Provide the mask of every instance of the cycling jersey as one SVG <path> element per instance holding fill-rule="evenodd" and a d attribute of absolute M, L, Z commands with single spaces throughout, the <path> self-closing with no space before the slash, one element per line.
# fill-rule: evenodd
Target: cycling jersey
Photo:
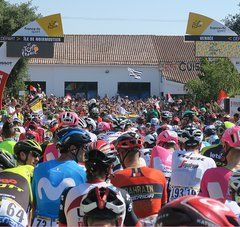
<path fill-rule="evenodd" d="M 60 153 L 58 149 L 57 150 L 56 145 L 55 143 L 51 143 L 49 144 L 48 144 L 44 152 L 43 159 L 44 163 L 46 161 L 54 160 L 60 157 Z"/>
<path fill-rule="evenodd" d="M 240 208 L 237 203 L 237 202 L 229 200 L 226 200 L 225 203 L 226 206 L 231 209 L 238 219 L 239 222 L 240 220 Z"/>
<path fill-rule="evenodd" d="M 85 171 L 83 167 L 78 165 L 76 162 L 71 160 L 67 161 L 62 161 L 52 160 L 47 162 L 41 163 L 35 168 L 34 173 L 32 185 L 34 198 L 36 202 L 37 216 L 33 225 L 34 226 L 38 224 L 39 220 L 43 220 L 42 224 L 43 223 L 47 222 L 47 225 L 55 225 L 56 220 L 57 221 L 60 202 L 60 197 L 62 193 L 65 188 L 78 185 L 86 181 L 86 175 Z M 46 218 L 52 219 L 50 220 Z"/>
<path fill-rule="evenodd" d="M 150 167 L 156 169 L 160 170 L 164 173 L 165 177 L 169 178 L 171 177 L 172 167 L 171 168 L 172 162 L 172 156 L 173 152 L 169 149 L 166 149 L 160 146 L 155 146 L 152 150 L 151 158 L 150 163 Z"/>
<path fill-rule="evenodd" d="M 139 168 L 128 168 L 120 171 L 115 174 L 111 179 L 112 184 L 117 187 L 123 188 L 130 194 L 133 204 L 134 211 L 138 218 L 145 218 L 157 214 L 163 204 L 164 205 L 167 201 L 167 195 L 166 180 L 162 172 L 148 167 L 141 167 Z"/>
<path fill-rule="evenodd" d="M 198 194 L 200 187 L 200 183 L 204 173 L 207 169 L 211 168 L 216 167 L 216 165 L 213 159 L 204 156 L 190 151 L 174 151 L 172 158 L 172 171 L 170 185 L 171 183 L 171 191 L 169 199 L 170 201 L 179 197 L 187 195 L 194 195 Z"/>
<path fill-rule="evenodd" d="M 225 157 L 224 156 L 224 150 L 222 144 L 216 144 L 218 145 L 214 145 L 207 147 L 206 147 L 201 150 L 201 154 L 205 155 L 204 156 L 212 158 L 215 162 L 217 166 L 225 166 L 227 163 L 227 161 Z"/>
<path fill-rule="evenodd" d="M 231 199 L 230 194 L 229 196 L 228 190 L 229 180 L 232 174 L 232 171 L 224 167 L 220 167 L 216 168 L 210 169 L 205 172 L 201 182 L 201 187 L 199 195 L 201 196 L 208 197 L 216 199 Z"/>
<path fill-rule="evenodd" d="M 14 153 L 14 147 L 16 143 L 17 142 L 13 139 L 10 138 L 6 139 L 4 141 L 0 142 L 0 149 L 2 149 L 6 151 L 10 154 L 13 155 Z"/>
<path fill-rule="evenodd" d="M 32 197 L 30 183 L 31 175 L 32 177 L 33 167 L 29 166 L 25 166 L 20 166 L 13 168 L 7 169 L 0 173 L 0 200 L 1 204 L 0 209 L 0 225 L 5 224 L 11 226 L 28 226 L 28 213 L 30 209 L 32 201 Z"/>
<path fill-rule="evenodd" d="M 91 189 L 97 186 L 98 187 L 105 187 L 110 186 L 116 190 L 120 191 L 126 203 L 126 214 L 124 222 L 125 227 L 126 226 L 135 226 L 138 224 L 138 220 L 136 216 L 132 210 L 132 202 L 129 195 L 128 194 L 125 190 L 116 188 L 110 184 L 105 182 L 101 182 L 99 183 L 92 184 L 86 183 L 87 184 L 82 184 L 76 187 L 71 187 L 64 190 L 61 197 L 61 202 L 59 216 L 59 226 L 83 226 L 83 214 L 81 214 L 80 210 L 80 206 L 83 196 L 88 193 Z"/>

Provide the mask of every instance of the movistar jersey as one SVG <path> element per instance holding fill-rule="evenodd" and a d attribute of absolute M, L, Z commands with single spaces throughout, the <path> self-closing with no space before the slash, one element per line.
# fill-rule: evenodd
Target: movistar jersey
<path fill-rule="evenodd" d="M 75 161 L 62 161 L 52 160 L 47 162 L 41 163 L 35 168 L 33 178 L 32 187 L 34 199 L 36 203 L 36 208 L 37 212 L 36 215 L 56 219 L 58 218 L 58 215 L 60 203 L 60 197 L 64 189 L 68 187 L 76 186 L 82 183 L 85 183 L 86 179 L 86 175 L 85 171 L 83 167 L 78 165 Z"/>

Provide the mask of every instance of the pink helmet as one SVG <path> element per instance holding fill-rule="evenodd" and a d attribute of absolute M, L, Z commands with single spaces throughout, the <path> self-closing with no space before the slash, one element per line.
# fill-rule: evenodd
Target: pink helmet
<path fill-rule="evenodd" d="M 59 127 L 74 126 L 78 126 L 79 119 L 78 115 L 74 112 L 63 112 L 61 113 L 60 114 L 58 120 Z"/>
<path fill-rule="evenodd" d="M 168 130 L 165 130 L 163 131 L 158 135 L 157 140 L 157 145 L 167 143 L 173 143 L 178 144 L 178 136 L 176 132 Z"/>
<path fill-rule="evenodd" d="M 230 147 L 240 147 L 240 126 L 233 126 L 233 127 L 226 129 L 223 135 L 222 136 L 221 141 L 224 142 L 228 143 Z"/>
<path fill-rule="evenodd" d="M 98 130 L 101 132 L 105 131 L 109 131 L 111 128 L 110 124 L 106 122 L 99 122 L 98 126 Z"/>

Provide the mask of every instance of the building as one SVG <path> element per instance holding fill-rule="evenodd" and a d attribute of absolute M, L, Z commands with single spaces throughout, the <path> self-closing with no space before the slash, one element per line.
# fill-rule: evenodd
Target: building
<path fill-rule="evenodd" d="M 84 95 L 90 98 L 98 95 L 102 97 L 106 94 L 110 97 L 117 94 L 140 98 L 144 98 L 153 95 L 159 96 L 168 93 L 181 95 L 187 93 L 184 89 L 184 85 L 188 80 L 196 78 L 198 75 L 200 67 L 199 59 L 195 58 L 195 47 L 193 42 L 185 42 L 183 36 L 166 36 L 144 35 L 65 35 L 65 39 L 64 43 L 54 43 L 54 58 L 32 58 L 29 63 L 29 72 L 32 85 L 38 82 L 48 95 L 52 93 L 58 96 L 64 96 L 68 94 L 75 95 Z M 136 79 L 128 74 L 128 67 L 142 72 L 141 79 Z"/>

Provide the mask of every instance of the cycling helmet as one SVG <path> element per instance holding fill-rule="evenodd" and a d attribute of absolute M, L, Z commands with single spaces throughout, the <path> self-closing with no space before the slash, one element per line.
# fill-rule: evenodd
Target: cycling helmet
<path fill-rule="evenodd" d="M 144 139 L 144 143 L 148 143 L 150 145 L 155 145 L 156 141 L 156 137 L 151 134 L 147 134 L 149 135 L 146 135 Z"/>
<path fill-rule="evenodd" d="M 100 113 L 99 114 L 99 109 L 96 107 L 95 107 L 91 109 L 90 112 L 90 116 L 94 117 L 98 117 Z"/>
<path fill-rule="evenodd" d="M 102 140 L 98 140 L 95 142 L 93 142 L 88 145 L 87 151 L 85 154 L 85 162 L 87 167 L 89 163 L 93 163 L 90 165 L 93 167 L 98 164 L 100 165 L 100 169 L 102 167 L 109 167 L 116 159 L 116 153 L 111 150 L 111 146 L 109 143 Z"/>
<path fill-rule="evenodd" d="M 240 149 L 240 126 L 235 126 L 230 128 L 229 128 L 225 130 L 224 134 L 222 136 L 221 141 L 224 142 L 229 143 L 227 144 L 231 147 L 235 147 L 233 148 L 239 147 Z"/>
<path fill-rule="evenodd" d="M 214 199 L 197 196 L 185 196 L 177 199 L 173 201 L 162 207 L 157 217 L 156 226 L 238 226 L 237 216 L 232 212 L 229 208 L 219 201 Z"/>
<path fill-rule="evenodd" d="M 165 130 L 163 131 L 159 134 L 157 138 L 157 142 L 156 144 L 161 146 L 162 144 L 167 143 L 171 143 L 178 144 L 178 134 L 176 132 L 168 130 Z"/>
<path fill-rule="evenodd" d="M 58 120 L 59 127 L 65 127 L 69 126 L 70 127 L 74 126 L 78 126 L 79 117 L 78 116 L 75 112 L 64 112 L 60 113 Z"/>
<path fill-rule="evenodd" d="M 118 149 L 125 149 L 142 148 L 142 140 L 140 135 L 134 132 L 129 132 L 122 134 L 115 142 L 115 148 Z"/>
<path fill-rule="evenodd" d="M 92 131 L 95 131 L 97 126 L 96 127 L 96 122 L 91 118 L 87 117 L 86 119 L 85 117 L 86 124 L 87 122 L 87 127 L 91 126 L 92 127 Z"/>
<path fill-rule="evenodd" d="M 120 128 L 124 130 L 126 127 L 127 126 L 132 126 L 133 125 L 131 120 L 127 119 L 124 119 L 120 121 L 119 124 Z"/>
<path fill-rule="evenodd" d="M 109 123 L 105 122 L 99 122 L 98 127 L 99 132 L 109 131 L 111 128 Z"/>
<path fill-rule="evenodd" d="M 161 115 L 163 119 L 172 119 L 172 113 L 168 111 L 162 111 Z"/>
<path fill-rule="evenodd" d="M 88 106 L 92 106 L 92 105 L 97 103 L 96 99 L 93 98 L 89 100 L 88 105 Z"/>
<path fill-rule="evenodd" d="M 0 168 L 1 170 L 9 168 L 12 168 L 16 166 L 16 162 L 13 156 L 13 155 L 10 154 L 6 151 L 2 151 L 4 150 L 0 149 Z"/>
<path fill-rule="evenodd" d="M 188 110 L 184 112 L 182 116 L 182 118 L 193 118 L 191 117 L 195 116 L 195 112 L 191 110 Z"/>
<path fill-rule="evenodd" d="M 54 120 L 50 122 L 49 126 L 49 130 L 53 133 L 58 129 L 58 121 L 56 120 Z"/>
<path fill-rule="evenodd" d="M 188 124 L 184 129 L 182 132 L 180 139 L 182 143 L 184 143 L 186 146 L 191 147 L 199 145 L 202 141 L 203 139 L 203 135 L 201 131 L 193 124 Z"/>
<path fill-rule="evenodd" d="M 107 187 L 102 187 L 100 188 L 96 187 L 92 189 L 84 196 L 83 197 L 80 206 L 80 212 L 81 216 L 84 216 L 84 225 L 88 227 L 88 219 L 92 217 L 95 219 L 104 220 L 110 220 L 115 219 L 116 221 L 116 226 L 122 226 L 125 218 L 126 208 L 126 204 L 124 199 L 121 194 L 115 187 L 109 186 Z"/>
<path fill-rule="evenodd" d="M 233 196 L 234 194 L 234 199 L 238 204 L 239 206 L 240 204 L 240 170 L 238 170 L 234 172 L 233 173 L 229 180 L 229 186 L 230 192 Z"/>
<path fill-rule="evenodd" d="M 84 118 L 82 117 L 80 117 L 78 121 L 78 126 L 81 128 L 85 129 L 87 126 L 87 124 Z"/>
<path fill-rule="evenodd" d="M 20 141 L 15 144 L 14 149 L 14 155 L 15 153 L 16 157 L 19 157 L 20 152 L 23 152 L 28 153 L 32 151 L 34 151 L 38 153 L 40 157 L 41 155 L 42 157 L 42 149 L 40 145 L 34 140 L 29 139 L 21 141 Z"/>
<path fill-rule="evenodd" d="M 151 125 L 157 126 L 159 123 L 159 122 L 158 118 L 152 118 L 150 121 Z"/>
<path fill-rule="evenodd" d="M 57 136 L 58 140 L 57 144 L 60 148 L 60 151 L 62 151 L 68 148 L 72 145 L 74 145 L 77 147 L 81 147 L 85 144 L 89 143 L 91 140 L 91 139 L 88 133 L 85 131 L 79 128 L 72 127 L 68 127 L 61 130 L 57 133 Z"/>
<path fill-rule="evenodd" d="M 204 130 L 204 135 L 207 137 L 214 135 L 216 135 L 216 127 L 213 125 L 209 125 L 205 127 Z"/>
<path fill-rule="evenodd" d="M 174 117 L 172 121 L 173 125 L 178 125 L 180 123 L 180 119 L 178 117 Z"/>

